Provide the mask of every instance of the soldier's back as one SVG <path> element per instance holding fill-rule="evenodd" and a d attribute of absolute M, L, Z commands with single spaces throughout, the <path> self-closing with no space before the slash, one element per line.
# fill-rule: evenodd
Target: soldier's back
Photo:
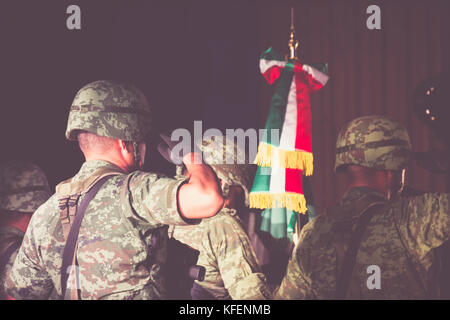
<path fill-rule="evenodd" d="M 427 281 L 434 257 L 432 251 L 419 258 L 409 250 L 409 245 L 403 235 L 401 216 L 405 209 L 405 200 L 387 202 L 376 209 L 362 236 L 349 284 L 346 299 L 422 299 L 427 298 Z M 366 207 L 359 202 L 363 194 L 371 193 L 368 189 L 360 190 L 355 189 L 351 200 L 345 204 L 341 204 L 328 210 L 326 214 L 317 217 L 303 228 L 298 246 L 296 247 L 286 275 L 277 293 L 277 298 L 286 299 L 335 299 L 337 283 L 351 236 L 360 220 L 358 216 L 358 208 Z M 380 194 L 378 200 L 383 200 Z"/>
<path fill-rule="evenodd" d="M 162 265 L 165 261 L 165 255 L 167 236 L 167 227 L 157 219 L 151 220 L 152 215 L 157 216 L 164 215 L 167 220 L 172 213 L 178 215 L 176 208 L 167 208 L 167 197 L 173 197 L 182 181 L 170 180 L 162 185 L 156 183 L 161 178 L 157 175 L 137 171 L 132 174 L 129 185 L 123 186 L 128 182 L 126 174 L 119 174 L 112 177 L 105 183 L 88 206 L 79 232 L 77 256 L 79 281 L 82 299 L 158 299 L 165 298 L 165 289 L 163 285 Z M 61 269 L 65 240 L 60 219 L 57 195 L 53 195 L 34 215 L 24 240 L 27 258 L 19 256 L 15 273 L 11 278 L 23 288 L 19 295 L 28 298 L 41 298 L 49 293 L 50 289 L 54 286 L 58 294 L 61 295 Z M 84 164 L 74 181 L 88 177 L 97 169 L 112 166 L 105 161 L 91 161 Z M 36 261 L 39 265 L 33 276 L 33 283 L 25 277 L 21 277 L 20 273 L 29 268 L 27 260 Z M 155 212 L 145 216 L 149 209 L 155 207 Z M 167 211 L 156 209 L 160 203 Z M 143 196 L 138 199 L 132 199 L 130 189 L 134 196 Z M 154 197 L 160 190 L 165 196 Z M 155 181 L 152 191 L 147 187 Z M 83 199 L 83 195 L 79 198 L 79 204 Z M 122 194 L 124 187 L 126 192 Z"/>

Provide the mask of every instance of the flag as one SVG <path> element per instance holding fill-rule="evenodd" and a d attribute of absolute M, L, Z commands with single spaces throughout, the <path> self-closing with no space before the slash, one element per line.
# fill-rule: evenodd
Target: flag
<path fill-rule="evenodd" d="M 311 142 L 311 117 L 310 94 L 322 88 L 327 82 L 326 65 L 321 65 L 317 68 L 310 65 L 303 64 L 296 60 L 285 61 L 281 55 L 270 47 L 260 57 L 260 71 L 269 84 L 277 82 L 276 89 L 271 101 L 269 113 L 266 123 L 264 134 L 261 139 L 255 161 L 258 167 L 250 195 L 250 208 L 267 209 L 263 213 L 263 228 L 276 229 L 273 234 L 281 235 L 287 233 L 282 231 L 281 225 L 287 225 L 289 230 L 295 222 L 296 213 L 304 213 L 308 210 L 304 194 L 303 175 L 310 176 L 313 172 L 313 158 Z"/>

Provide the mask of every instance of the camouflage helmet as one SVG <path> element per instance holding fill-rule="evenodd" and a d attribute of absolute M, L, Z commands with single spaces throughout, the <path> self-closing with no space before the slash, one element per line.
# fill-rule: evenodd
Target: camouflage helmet
<path fill-rule="evenodd" d="M 71 105 L 66 133 L 66 138 L 70 140 L 77 140 L 77 131 L 81 130 L 93 133 L 102 136 L 129 141 L 138 142 L 142 141 L 150 130 L 151 112 L 149 104 L 143 93 L 138 89 L 132 85 L 114 81 L 100 80 L 88 84 L 79 90 L 74 99 Z"/>
<path fill-rule="evenodd" d="M 256 170 L 256 165 L 252 164 L 247 154 L 243 148 L 239 147 L 237 143 L 232 139 L 225 137 L 212 136 L 211 139 L 205 139 L 200 142 L 196 143 L 202 153 L 204 162 L 210 165 L 214 170 L 219 179 L 221 179 L 223 186 L 222 186 L 224 195 L 227 196 L 230 186 L 240 186 L 244 190 L 245 196 L 245 202 L 246 206 L 249 206 L 249 194 L 252 186 L 253 180 Z M 177 170 L 180 170 L 180 165 Z"/>
<path fill-rule="evenodd" d="M 335 170 L 338 170 L 341 166 L 352 164 L 375 169 L 386 170 L 400 170 L 406 167 L 410 158 L 411 144 L 408 133 L 404 126 L 384 116 L 364 116 L 351 121 L 341 129 L 337 139 L 336 148 L 336 155 Z"/>
<path fill-rule="evenodd" d="M 50 197 L 50 190 L 46 176 L 40 168 L 34 164 L 26 162 L 15 162 L 13 163 L 4 163 L 0 164 L 0 209 L 8 211 L 15 211 L 32 213 Z"/>

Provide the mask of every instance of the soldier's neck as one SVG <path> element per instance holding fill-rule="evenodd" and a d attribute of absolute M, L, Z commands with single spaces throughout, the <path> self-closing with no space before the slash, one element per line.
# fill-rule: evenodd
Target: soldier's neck
<path fill-rule="evenodd" d="M 119 156 L 111 154 L 103 154 L 89 153 L 85 153 L 85 159 L 86 161 L 99 160 L 105 161 L 115 165 L 121 169 L 125 172 L 130 172 L 130 169 L 127 163 L 120 158 Z"/>

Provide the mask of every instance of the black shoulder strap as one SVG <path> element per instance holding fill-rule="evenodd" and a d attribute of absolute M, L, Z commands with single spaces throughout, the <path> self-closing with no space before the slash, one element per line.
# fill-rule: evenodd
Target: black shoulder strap
<path fill-rule="evenodd" d="M 22 241 L 15 241 L 3 252 L 0 258 L 0 270 L 3 270 L 13 253 L 19 248 L 20 248 Z"/>
<path fill-rule="evenodd" d="M 68 269 L 69 265 L 71 265 L 74 256 L 78 238 L 79 232 L 84 215 L 89 203 L 95 196 L 101 187 L 112 175 L 109 175 L 104 177 L 97 181 L 91 189 L 87 192 L 78 208 L 72 227 L 70 229 L 64 250 L 63 254 L 63 258 L 61 272 L 61 282 L 62 296 L 64 299 L 67 287 L 67 282 L 69 274 Z"/>
<path fill-rule="evenodd" d="M 371 219 L 376 211 L 375 209 L 385 204 L 385 202 L 373 202 L 363 210 L 359 217 L 355 231 L 352 233 L 339 274 L 337 280 L 336 290 L 335 295 L 335 299 L 345 299 L 350 282 L 354 267 L 358 250 L 364 233 Z"/>

